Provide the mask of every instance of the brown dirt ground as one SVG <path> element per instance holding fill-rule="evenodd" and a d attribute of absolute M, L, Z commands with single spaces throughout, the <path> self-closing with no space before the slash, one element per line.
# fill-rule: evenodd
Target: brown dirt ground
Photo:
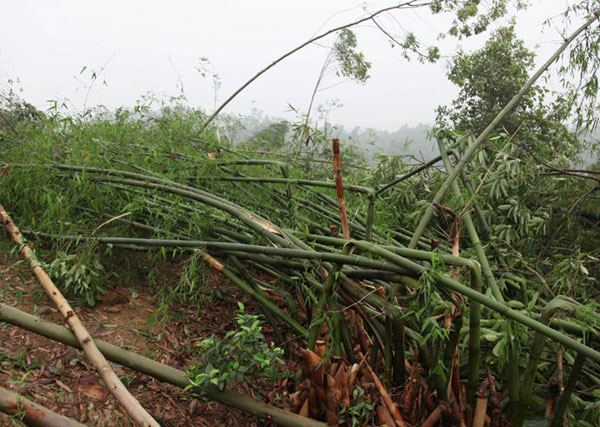
<path fill-rule="evenodd" d="M 139 281 L 139 285 L 125 289 L 113 283 L 104 300 L 93 308 L 76 306 L 75 310 L 92 336 L 136 352 L 165 364 L 185 370 L 193 356 L 194 344 L 213 334 L 221 335 L 232 326 L 238 299 L 246 304 L 248 312 L 252 312 L 253 305 L 238 289 L 215 272 L 209 272 L 208 293 L 218 289 L 225 297 L 209 299 L 200 310 L 175 304 L 169 308 L 170 318 L 161 326 L 155 326 L 152 335 L 148 334 L 150 320 L 157 308 L 157 289 L 150 286 L 145 279 Z M 58 413 L 71 417 L 85 424 L 97 426 L 126 426 L 132 424 L 125 412 L 105 388 L 100 385 L 96 372 L 80 351 L 11 325 L 0 322 L 0 385 L 21 394 Z M 264 421 L 216 402 L 206 402 L 186 396 L 180 389 L 147 376 L 113 364 L 116 374 L 127 379 L 130 391 L 162 426 L 242 426 L 265 425 Z M 28 268 L 11 250 L 14 246 L 4 233 L 0 231 L 0 301 L 29 313 L 35 313 L 45 320 L 60 324 L 64 324 L 60 314 L 38 284 Z M 156 283 L 173 284 L 177 282 L 181 269 L 181 260 L 162 262 L 157 268 Z M 256 389 L 245 384 L 238 390 L 252 395 L 261 394 L 272 404 L 276 394 L 287 396 L 284 386 L 271 385 Z M 0 414 L 0 425 L 21 425 L 4 415 Z M 266 325 L 264 330 L 268 336 L 269 329 Z M 132 299 L 132 291 L 138 294 Z"/>

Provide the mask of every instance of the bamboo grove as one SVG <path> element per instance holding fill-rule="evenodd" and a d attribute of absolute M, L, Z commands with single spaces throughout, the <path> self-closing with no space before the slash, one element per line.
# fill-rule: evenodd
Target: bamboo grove
<path fill-rule="evenodd" d="M 420 167 L 402 167 L 391 176 L 385 163 L 366 171 L 344 164 L 344 144 L 334 140 L 333 163 L 309 163 L 296 154 L 248 156 L 241 146 L 220 137 L 217 128 L 202 129 L 204 114 L 182 108 L 165 107 L 158 117 L 142 110 L 82 119 L 54 115 L 21 124 L 19 144 L 4 144 L 0 185 L 1 202 L 28 240 L 57 250 L 67 248 L 82 258 L 97 258 L 116 251 L 142 251 L 156 257 L 183 257 L 189 271 L 179 288 L 161 290 L 163 299 L 178 298 L 201 307 L 201 290 L 193 277 L 204 268 L 215 269 L 254 301 L 287 351 L 304 363 L 304 377 L 298 381 L 293 410 L 312 419 L 337 424 L 342 406 L 349 406 L 358 387 L 369 383 L 377 405 L 375 422 L 397 425 L 473 425 L 521 425 L 544 413 L 552 426 L 562 425 L 568 411 L 570 421 L 594 426 L 600 414 L 595 391 L 600 384 L 599 317 L 594 304 L 553 290 L 530 269 L 512 269 L 506 253 L 496 249 L 503 239 L 495 239 L 486 218 L 484 193 L 495 191 L 468 168 L 482 151 L 482 142 L 492 138 L 509 147 L 512 137 L 494 134 L 495 128 L 544 70 L 544 66 L 479 136 L 438 137 L 440 156 Z M 103 344 L 97 345 L 107 358 L 184 388 L 189 383 L 186 374 Z M 244 395 L 209 388 L 204 396 L 286 425 L 305 425 L 306 419 L 289 417 L 273 408 L 266 410 Z M 71 345 L 77 345 L 67 331 L 1 306 L 0 318 Z M 566 379 L 559 393 L 547 386 L 565 360 Z M 497 150 L 497 171 L 509 163 Z"/>

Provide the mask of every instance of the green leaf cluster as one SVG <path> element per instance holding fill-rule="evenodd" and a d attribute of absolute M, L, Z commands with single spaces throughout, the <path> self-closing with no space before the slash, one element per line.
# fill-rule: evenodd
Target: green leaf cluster
<path fill-rule="evenodd" d="M 93 306 L 101 298 L 101 294 L 104 290 L 101 280 L 104 274 L 104 268 L 97 257 L 93 256 L 87 257 L 87 260 L 83 260 L 80 255 L 72 254 L 68 254 L 62 251 L 58 251 L 54 260 L 45 266 L 49 275 L 57 286 L 67 295 L 79 299 L 83 299 L 88 305 Z"/>
<path fill-rule="evenodd" d="M 246 381 L 250 379 L 259 380 L 265 378 L 272 381 L 283 376 L 281 369 L 285 362 L 279 357 L 284 353 L 282 349 L 272 343 L 266 344 L 259 316 L 246 314 L 244 306 L 241 302 L 237 302 L 239 309 L 235 319 L 238 329 L 228 331 L 222 340 L 213 335 L 198 344 L 198 364 L 194 363 L 187 371 L 190 378 L 190 385 L 184 390 L 190 390 L 194 393 L 203 396 L 207 386 L 215 386 L 220 390 L 224 390 L 233 383 Z"/>

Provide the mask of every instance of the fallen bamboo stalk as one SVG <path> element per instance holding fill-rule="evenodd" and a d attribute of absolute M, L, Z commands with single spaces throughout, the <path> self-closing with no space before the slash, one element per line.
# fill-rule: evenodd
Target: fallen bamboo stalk
<path fill-rule="evenodd" d="M 0 203 L 0 218 L 4 224 L 6 229 L 20 249 L 22 257 L 27 260 L 35 276 L 50 298 L 54 302 L 80 343 L 87 357 L 94 366 L 110 391 L 121 404 L 134 421 L 141 426 L 160 426 L 154 419 L 128 391 L 96 346 L 92 338 L 67 301 L 56 287 L 35 257 L 34 253 L 23 241 L 22 236 L 18 228 L 7 213 L 4 207 Z"/>
<path fill-rule="evenodd" d="M 6 389 L 0 387 L 0 411 L 10 415 L 15 416 L 21 421 L 25 423 L 29 426 L 38 427 L 85 427 L 85 425 L 74 420 L 56 413 L 42 406 Z"/>
<path fill-rule="evenodd" d="M 221 391 L 212 386 L 205 389 L 205 397 L 261 418 L 270 420 L 280 425 L 293 427 L 297 426 L 322 427 L 326 424 L 259 402 L 247 396 L 233 391 Z M 98 348 L 109 360 L 134 370 L 148 375 L 160 381 L 166 382 L 183 389 L 189 385 L 189 377 L 185 372 L 100 340 L 94 340 Z M 0 304 L 0 321 L 7 322 L 51 339 L 81 350 L 81 345 L 69 329 L 43 320 L 15 308 Z"/>
<path fill-rule="evenodd" d="M 441 402 L 436 408 L 427 418 L 420 427 L 432 427 L 436 426 L 443 416 L 448 412 L 448 409 L 445 402 Z"/>
<path fill-rule="evenodd" d="M 478 259 L 481 266 L 482 272 L 488 284 L 492 291 L 492 295 L 499 301 L 503 303 L 504 299 L 494 275 L 489 264 L 486 254 L 475 227 L 469 212 L 465 212 L 461 215 Z M 442 139 L 438 139 L 438 143 L 439 149 L 442 155 L 444 166 L 448 174 L 454 173 L 451 165 Z M 462 193 L 456 180 L 451 183 L 451 187 L 457 197 L 462 197 Z M 457 217 L 461 217 L 460 213 Z"/>
<path fill-rule="evenodd" d="M 57 238 L 79 242 L 94 241 L 105 244 L 112 244 L 119 245 L 130 244 L 142 246 L 148 246 L 186 248 L 194 249 L 207 248 L 231 253 L 244 252 L 265 255 L 281 256 L 287 258 L 297 258 L 311 260 L 317 260 L 352 265 L 400 274 L 406 274 L 406 270 L 392 263 L 376 260 L 363 256 L 326 252 L 318 252 L 313 250 L 295 249 L 234 243 L 188 240 L 154 239 L 114 237 L 89 237 L 81 235 L 54 235 L 38 232 L 31 232 L 32 235 L 37 235 L 42 237 Z"/>
<path fill-rule="evenodd" d="M 558 342 L 571 349 L 596 361 L 600 361 L 600 352 L 524 314 L 516 310 L 497 300 L 455 281 L 450 278 L 435 271 L 428 270 L 427 268 L 395 254 L 369 242 L 361 241 L 352 241 L 354 245 L 360 248 L 377 254 L 383 258 L 409 270 L 416 274 L 420 274 L 429 271 L 437 285 L 447 288 L 469 298 L 473 302 L 478 302 L 487 307 L 501 314 L 503 317 L 514 320 L 520 324 L 530 328 L 541 334 Z"/>
<path fill-rule="evenodd" d="M 191 177 L 186 179 L 193 182 L 206 181 L 241 182 L 256 183 L 288 184 L 302 186 L 309 186 L 321 188 L 336 188 L 336 184 L 332 182 L 295 178 L 258 177 L 236 176 L 220 176 L 211 177 Z M 369 194 L 375 191 L 368 187 L 357 185 L 350 185 L 346 187 L 348 191 L 364 194 Z"/>
<path fill-rule="evenodd" d="M 385 191 L 391 187 L 409 178 L 427 168 L 432 166 L 440 160 L 442 159 L 442 156 L 439 156 L 416 168 L 400 177 L 397 178 L 385 185 L 375 191 L 375 195 L 378 196 Z"/>

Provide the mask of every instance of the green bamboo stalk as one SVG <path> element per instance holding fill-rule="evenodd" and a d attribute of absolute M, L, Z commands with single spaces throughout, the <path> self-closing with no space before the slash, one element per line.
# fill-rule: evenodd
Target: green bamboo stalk
<path fill-rule="evenodd" d="M 131 244 L 143 246 L 173 247 L 194 249 L 203 248 L 217 249 L 221 251 L 230 252 L 244 252 L 266 255 L 273 255 L 291 258 L 298 258 L 310 260 L 317 260 L 354 265 L 362 267 L 404 274 L 406 270 L 392 263 L 384 262 L 361 256 L 335 253 L 318 252 L 313 250 L 296 249 L 262 246 L 237 243 L 188 240 L 152 239 L 117 237 L 93 237 L 69 235 L 55 235 L 39 232 L 30 232 L 30 234 L 44 237 L 59 238 L 78 242 L 93 241 L 105 244 Z"/>
<path fill-rule="evenodd" d="M 329 274 L 329 275 L 323 284 L 322 290 L 318 300 L 317 301 L 317 305 L 315 310 L 315 314 L 317 318 L 325 313 L 324 309 L 325 309 L 327 299 L 326 298 L 327 293 L 331 293 L 333 287 L 336 280 L 335 274 L 341 267 L 341 265 L 334 266 L 333 274 Z M 316 341 L 320 327 L 322 323 L 321 321 L 317 322 L 314 318 L 309 328 L 308 339 L 308 347 L 310 350 L 314 350 Z"/>
<path fill-rule="evenodd" d="M 263 255 L 249 253 L 238 251 L 230 251 L 222 255 L 233 255 L 237 257 L 243 259 L 247 259 L 259 263 L 269 265 L 275 267 L 279 267 L 287 269 L 291 271 L 304 271 L 306 268 L 306 264 L 301 262 L 291 261 L 290 260 Z"/>
<path fill-rule="evenodd" d="M 456 256 L 436 252 L 386 245 L 377 245 L 380 247 L 398 255 L 408 258 L 430 262 L 432 257 L 443 260 L 445 264 L 468 267 L 470 269 L 477 269 L 480 275 L 481 266 L 477 261 Z M 327 236 L 323 236 L 309 233 L 299 233 L 306 241 L 313 241 L 328 244 L 334 246 L 340 246 L 357 241 Z"/>
<path fill-rule="evenodd" d="M 234 267 L 239 275 L 241 280 L 243 276 L 243 278 L 252 288 L 255 292 L 261 295 L 266 298 L 266 297 L 256 282 L 256 279 L 249 274 L 244 267 L 240 261 L 234 256 L 230 256 L 229 258 Z M 267 309 L 260 304 L 258 306 L 269 323 L 272 326 L 275 336 L 281 338 L 282 334 L 280 333 L 279 328 L 276 322 L 268 309 Z M 280 294 L 283 296 L 284 291 Z"/>
<path fill-rule="evenodd" d="M 270 229 L 277 228 L 267 220 L 232 202 L 209 192 L 172 181 L 167 179 L 154 177 L 127 171 L 96 168 L 59 164 L 39 165 L 12 165 L 16 167 L 42 167 L 53 168 L 75 172 L 99 174 L 105 176 L 94 179 L 101 182 L 117 183 L 136 186 L 144 188 L 150 188 L 161 189 L 168 192 L 199 201 L 222 210 L 239 219 L 256 232 L 262 235 L 268 240 L 280 243 L 285 244 L 285 239 L 268 230 L 265 224 L 269 224 Z M 120 179 L 112 176 L 119 175 L 130 179 Z"/>
<path fill-rule="evenodd" d="M 582 371 L 586 358 L 583 354 L 578 353 L 574 362 L 566 385 L 554 410 L 551 423 L 551 427 L 559 427 L 563 425 L 563 414 L 567 407 L 571 396 L 575 388 L 578 379 Z"/>
<path fill-rule="evenodd" d="M 310 186 L 322 188 L 331 188 L 335 189 L 335 182 L 309 180 L 311 179 L 289 178 L 261 177 L 250 177 L 228 176 L 219 177 L 215 176 L 213 177 L 194 177 L 189 179 L 193 181 L 214 181 L 235 182 L 258 183 L 287 184 L 302 186 Z M 345 189 L 349 191 L 368 195 L 375 191 L 374 190 L 365 186 L 353 185 L 348 185 Z"/>
<path fill-rule="evenodd" d="M 485 240 L 490 240 L 490 233 L 489 226 L 481 208 L 474 198 L 471 203 L 476 213 L 479 223 L 480 227 L 483 232 L 483 236 Z M 460 172 L 461 180 L 468 193 L 472 195 L 475 194 L 474 189 L 470 183 L 463 168 Z"/>
<path fill-rule="evenodd" d="M 521 404 L 520 375 L 520 368 L 519 364 L 521 352 L 520 351 L 520 344 L 517 340 L 510 339 L 508 342 L 508 364 L 507 369 L 509 397 L 509 411 L 513 422 L 517 419 Z"/>
<path fill-rule="evenodd" d="M 97 211 L 80 205 L 77 209 L 100 216 L 106 218 L 111 219 L 112 221 L 128 225 L 142 230 L 149 231 L 158 235 L 166 235 L 180 239 L 185 240 L 190 238 L 187 236 L 142 223 L 124 218 L 117 218 L 119 214 L 109 214 Z"/>
<path fill-rule="evenodd" d="M 369 193 L 369 198 L 367 212 L 367 219 L 365 235 L 365 240 L 369 241 L 373 241 L 373 229 L 375 214 L 375 209 L 376 193 L 374 192 Z"/>
<path fill-rule="evenodd" d="M 465 212 L 463 218 L 464 223 L 474 248 L 486 281 L 490 287 L 495 298 L 503 302 L 504 300 L 497 282 L 494 276 L 476 230 L 469 212 Z M 439 137 L 437 140 L 442 159 L 446 170 L 449 175 L 452 174 L 453 170 L 444 146 L 443 140 Z M 462 193 L 455 179 L 451 184 L 452 189 L 457 197 L 460 199 L 462 197 Z"/>
<path fill-rule="evenodd" d="M 302 426 L 325 426 L 325 424 L 275 407 L 258 402 L 248 396 L 232 391 L 220 391 L 215 387 L 210 386 L 205 389 L 205 394 L 207 398 L 241 410 L 261 418 L 272 421 L 280 425 L 293 427 Z M 98 348 L 109 360 L 134 370 L 148 375 L 161 381 L 169 383 L 183 389 L 189 385 L 189 376 L 184 372 L 100 340 L 94 340 Z M 69 329 L 43 320 L 14 308 L 0 304 L 0 320 L 10 323 L 72 347 L 82 349 L 80 344 Z"/>
<path fill-rule="evenodd" d="M 251 229 L 268 240 L 285 246 L 289 245 L 289 241 L 282 237 L 283 233 L 275 225 L 253 213 L 239 206 L 213 195 L 209 193 L 204 194 L 196 189 L 185 186 L 174 186 L 147 181 L 100 176 L 94 179 L 98 182 L 105 182 L 116 183 L 152 189 L 156 189 L 171 193 L 204 203 L 228 213 L 243 222 Z"/>
<path fill-rule="evenodd" d="M 448 341 L 444 350 L 443 361 L 445 371 L 448 375 L 448 382 L 447 389 L 452 380 L 452 372 L 454 356 L 458 347 L 460 340 L 460 334 L 463 323 L 463 306 L 458 304 L 457 309 L 459 313 L 452 321 L 452 328 L 449 334 Z M 469 364 L 473 361 L 469 360 Z"/>
<path fill-rule="evenodd" d="M 418 167 L 398 178 L 386 184 L 380 188 L 375 191 L 375 195 L 378 196 L 393 186 L 407 179 L 428 168 L 432 166 L 436 163 L 441 160 L 441 155 L 435 158 Z"/>
<path fill-rule="evenodd" d="M 598 19 L 598 15 L 594 15 L 568 37 L 564 42 L 555 52 L 536 72 L 523 86 L 519 91 L 506 105 L 474 141 L 469 146 L 463 156 L 446 179 L 434 197 L 420 221 L 409 244 L 409 248 L 415 248 L 418 240 L 425 230 L 434 213 L 435 205 L 440 203 L 450 188 L 451 184 L 489 135 L 496 127 L 513 109 L 523 96 L 533 85 L 537 80 L 562 53 L 573 40 L 583 31 Z"/>
<path fill-rule="evenodd" d="M 444 287 L 457 292 L 469 298 L 473 301 L 478 302 L 499 313 L 504 317 L 511 319 L 541 334 L 562 344 L 566 347 L 581 353 L 594 360 L 600 361 L 600 353 L 576 340 L 565 335 L 509 307 L 505 304 L 487 296 L 452 279 L 435 271 L 429 271 L 436 283 Z M 353 241 L 353 244 L 360 248 L 377 254 L 386 259 L 396 263 L 400 266 L 417 274 L 421 274 L 427 270 L 427 268 L 395 254 L 369 242 L 361 241 Z"/>
<path fill-rule="evenodd" d="M 207 160 L 212 163 L 219 166 L 240 165 L 271 165 L 276 166 L 280 168 L 283 176 L 285 177 L 286 174 L 289 174 L 289 168 L 287 164 L 283 162 L 275 160 L 259 159 L 246 159 L 242 160 Z"/>
<path fill-rule="evenodd" d="M 481 328 L 480 324 L 481 320 L 481 304 L 475 301 L 471 301 L 469 309 L 469 333 L 468 356 L 467 389 L 467 401 L 475 408 L 475 394 L 479 386 L 479 374 L 481 362 L 480 340 L 481 336 Z M 481 292 L 481 274 L 478 268 L 471 269 L 471 287 L 476 291 Z"/>
<path fill-rule="evenodd" d="M 220 272 L 243 291 L 252 297 L 261 305 L 281 321 L 287 324 L 295 331 L 305 338 L 309 332 L 295 320 L 288 316 L 277 306 L 267 298 L 260 292 L 257 291 L 240 278 L 230 269 L 222 264 L 200 249 L 196 249 L 207 263 Z"/>
<path fill-rule="evenodd" d="M 541 355 L 547 338 L 542 333 L 538 332 L 534 337 L 529 354 L 529 360 L 523 378 L 521 385 L 521 401 L 516 415 L 512 422 L 516 427 L 520 427 L 524 421 L 526 412 L 531 396 L 536 373 Z M 558 296 L 546 304 L 541 314 L 540 323 L 548 324 L 551 317 L 556 310 L 562 310 L 572 315 L 576 313 L 578 307 L 573 301 L 561 296 Z"/>

